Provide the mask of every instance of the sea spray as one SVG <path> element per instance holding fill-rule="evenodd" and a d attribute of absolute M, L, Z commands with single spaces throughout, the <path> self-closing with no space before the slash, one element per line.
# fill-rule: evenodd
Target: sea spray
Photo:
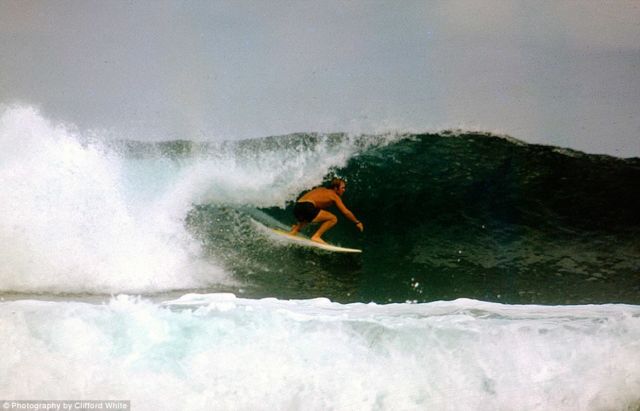
<path fill-rule="evenodd" d="M 204 268 L 198 259 L 199 247 L 184 228 L 182 220 L 186 212 L 156 205 L 164 200 L 161 196 L 141 203 L 125 194 L 135 182 L 128 179 L 124 172 L 123 160 L 99 145 L 82 144 L 77 136 L 62 125 L 53 125 L 31 108 L 12 108 L 3 113 L 0 122 L 0 139 L 5 150 L 0 163 L 1 196 L 0 209 L 0 252 L 3 262 L 0 272 L 0 289 L 7 291 L 34 292 L 70 292 L 107 293 L 125 290 L 140 292 L 200 287 L 224 278 L 221 270 L 209 264 Z"/>

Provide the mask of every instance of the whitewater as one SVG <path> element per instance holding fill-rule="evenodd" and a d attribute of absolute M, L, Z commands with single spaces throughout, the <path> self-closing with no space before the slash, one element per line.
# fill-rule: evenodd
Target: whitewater
<path fill-rule="evenodd" d="M 640 311 L 638 272 L 637 160 L 593 156 L 553 147 L 534 146 L 498 136 L 446 132 L 423 136 L 394 134 L 367 136 L 301 134 L 236 142 L 196 143 L 185 141 L 153 144 L 109 139 L 52 121 L 30 106 L 14 106 L 0 112 L 0 359 L 0 398 L 22 400 L 130 400 L 132 409 L 311 410 L 636 410 L 640 408 Z M 366 223 L 363 235 L 338 224 L 330 240 L 364 249 L 363 257 L 339 256 L 273 243 L 252 223 L 289 224 L 291 202 L 302 192 L 335 175 L 348 179 L 347 204 Z"/>

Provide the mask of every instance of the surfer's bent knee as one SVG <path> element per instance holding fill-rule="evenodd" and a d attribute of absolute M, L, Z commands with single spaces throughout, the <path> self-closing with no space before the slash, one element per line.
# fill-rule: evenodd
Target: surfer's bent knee
<path fill-rule="evenodd" d="M 318 223 L 322 223 L 329 222 L 332 224 L 336 224 L 338 220 L 337 216 L 330 212 L 323 210 L 319 214 L 314 221 L 314 222 Z"/>

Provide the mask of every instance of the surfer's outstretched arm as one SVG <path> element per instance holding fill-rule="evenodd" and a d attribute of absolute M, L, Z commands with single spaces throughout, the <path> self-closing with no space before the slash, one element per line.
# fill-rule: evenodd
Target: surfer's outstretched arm
<path fill-rule="evenodd" d="M 362 232 L 364 228 L 363 224 L 359 221 L 351 211 L 345 206 L 340 197 L 336 197 L 335 202 L 335 203 L 337 207 L 342 213 L 346 217 L 355 224 L 358 229 Z"/>

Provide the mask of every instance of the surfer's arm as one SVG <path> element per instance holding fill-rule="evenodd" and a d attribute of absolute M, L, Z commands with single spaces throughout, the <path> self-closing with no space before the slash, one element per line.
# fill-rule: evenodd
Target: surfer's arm
<path fill-rule="evenodd" d="M 360 231 L 363 231 L 363 225 L 355 216 L 344 204 L 340 198 L 340 197 L 336 196 L 335 200 L 335 204 L 342 214 L 356 225 Z"/>

